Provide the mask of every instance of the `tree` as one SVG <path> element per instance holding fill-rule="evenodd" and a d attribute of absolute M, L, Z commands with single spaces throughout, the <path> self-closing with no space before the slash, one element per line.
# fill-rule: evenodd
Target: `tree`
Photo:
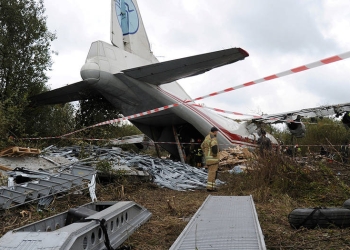
<path fill-rule="evenodd" d="M 77 123 L 82 127 L 90 126 L 91 125 L 108 120 L 118 118 L 120 113 L 120 111 L 116 108 L 102 96 L 91 96 L 84 100 L 79 101 L 80 106 L 77 113 Z"/>
<path fill-rule="evenodd" d="M 61 107 L 45 107 L 41 108 L 42 115 L 38 115 L 38 110 L 28 107 L 29 97 L 42 92 L 48 90 L 46 83 L 48 79 L 46 72 L 51 69 L 52 64 L 51 55 L 51 42 L 56 39 L 56 35 L 48 30 L 46 23 L 45 8 L 42 0 L 0 0 L 0 113 L 2 122 L 1 137 L 5 137 L 11 134 L 17 136 L 21 136 L 33 131 L 32 125 L 45 124 L 45 120 L 40 119 L 52 118 L 52 114 L 61 113 L 56 111 Z M 62 107 L 62 111 L 71 109 Z"/>
<path fill-rule="evenodd" d="M 119 118 L 120 112 L 109 102 L 105 98 L 101 96 L 91 96 L 85 100 L 81 100 L 79 103 L 79 108 L 76 115 L 76 120 L 78 128 L 88 127 L 89 126 L 105 121 Z M 115 138 L 118 134 L 118 127 L 110 126 L 102 126 L 96 128 L 90 129 L 83 132 L 83 137 L 98 138 Z"/>

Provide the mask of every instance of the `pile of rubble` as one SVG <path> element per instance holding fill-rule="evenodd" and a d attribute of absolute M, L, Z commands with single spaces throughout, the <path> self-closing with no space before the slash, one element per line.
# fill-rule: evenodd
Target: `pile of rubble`
<path fill-rule="evenodd" d="M 161 187 L 165 187 L 173 190 L 182 191 L 206 188 L 207 178 L 207 169 L 199 169 L 183 163 L 174 161 L 167 159 L 161 159 L 152 157 L 148 155 L 142 155 L 124 151 L 117 147 L 106 147 L 90 146 L 86 147 L 78 146 L 74 146 L 59 148 L 55 146 L 51 146 L 42 150 L 41 154 L 39 155 L 38 162 L 46 161 L 57 168 L 61 169 L 69 168 L 73 166 L 96 168 L 99 162 L 106 161 L 110 164 L 112 171 L 122 173 L 126 175 L 134 175 L 148 179 L 152 179 L 153 182 Z M 237 146 L 234 148 L 229 148 L 220 152 L 220 165 L 231 168 L 237 165 L 246 162 L 248 158 L 255 157 L 248 149 Z M 36 169 L 43 168 L 41 164 L 37 164 Z M 219 180 L 217 180 L 217 186 L 223 183 Z M 27 164 L 23 167 L 27 168 L 31 164 Z M 14 166 L 20 167 L 18 163 Z M 45 171 L 50 171 L 47 167 Z"/>
<path fill-rule="evenodd" d="M 49 204 L 46 198 L 52 198 L 54 194 L 63 193 L 89 188 L 90 194 L 93 200 L 95 196 L 94 188 L 95 182 L 95 175 L 103 177 L 103 174 L 135 176 L 152 181 L 159 186 L 179 191 L 185 191 L 197 189 L 205 189 L 207 181 L 207 170 L 194 167 L 187 164 L 166 159 L 155 158 L 148 155 L 143 155 L 125 151 L 118 147 L 78 146 L 74 146 L 59 148 L 53 145 L 42 150 L 38 157 L 15 157 L 12 155 L 9 157 L 0 157 L 0 164 L 3 176 L 0 175 L 0 197 L 0 208 L 7 209 L 11 207 L 36 200 Z M 220 166 L 237 167 L 235 165 L 244 163 L 254 155 L 244 148 L 237 147 L 226 149 L 220 153 Z M 224 183 L 217 179 L 215 184 L 220 185 Z M 5 187 L 8 176 L 9 188 Z M 103 162 L 103 168 L 99 168 Z M 12 183 L 10 186 L 10 179 L 12 179 Z"/>
<path fill-rule="evenodd" d="M 245 148 L 238 146 L 237 146 L 233 148 L 228 148 L 223 150 L 219 152 L 219 160 L 220 158 L 219 166 L 224 167 L 229 167 L 231 168 L 236 165 L 240 164 L 244 164 L 248 159 L 255 158 L 255 154 L 247 149 L 249 148 Z"/>
<path fill-rule="evenodd" d="M 205 188 L 207 180 L 207 173 L 205 169 L 199 169 L 183 163 L 174 161 L 167 159 L 161 159 L 152 157 L 148 155 L 144 155 L 123 151 L 117 147 L 99 147 L 95 146 L 85 147 L 76 146 L 60 148 L 51 145 L 50 147 L 43 150 L 43 157 L 51 158 L 56 157 L 64 157 L 73 162 L 78 162 L 81 155 L 84 154 L 90 156 L 86 159 L 84 159 L 84 164 L 94 166 L 100 161 L 107 161 L 111 163 L 112 169 L 116 171 L 120 170 L 127 175 L 134 175 L 143 176 L 148 175 L 152 179 L 154 183 L 162 187 L 165 187 L 173 190 L 182 191 Z M 217 186 L 223 183 L 217 179 Z"/>

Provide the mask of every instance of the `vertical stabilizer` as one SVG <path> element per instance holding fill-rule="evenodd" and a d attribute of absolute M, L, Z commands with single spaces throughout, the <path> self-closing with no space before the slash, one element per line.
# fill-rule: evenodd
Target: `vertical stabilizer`
<path fill-rule="evenodd" d="M 147 60 L 151 61 L 155 60 L 150 49 L 150 45 L 148 39 L 143 23 L 138 6 L 136 0 L 111 0 L 111 40 L 112 44 L 124 50 L 139 56 Z"/>

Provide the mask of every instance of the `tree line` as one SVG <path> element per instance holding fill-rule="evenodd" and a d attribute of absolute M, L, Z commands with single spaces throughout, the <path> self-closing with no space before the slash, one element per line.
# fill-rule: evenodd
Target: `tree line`
<path fill-rule="evenodd" d="M 92 98 L 81 102 L 78 109 L 71 104 L 43 106 L 39 107 L 33 107 L 30 102 L 30 97 L 49 90 L 47 73 L 52 67 L 52 56 L 55 52 L 51 49 L 51 42 L 57 38 L 56 34 L 48 29 L 43 0 L 0 0 L 0 148 L 5 147 L 14 142 L 26 144 L 20 139 L 27 137 L 37 137 L 58 136 L 106 120 L 117 118 L 119 112 L 107 102 L 101 98 L 97 99 Z M 120 127 L 103 127 L 89 131 L 84 131 L 76 136 L 80 137 L 118 137 L 120 133 Z M 141 133 L 135 128 L 126 128 L 132 133 Z"/>

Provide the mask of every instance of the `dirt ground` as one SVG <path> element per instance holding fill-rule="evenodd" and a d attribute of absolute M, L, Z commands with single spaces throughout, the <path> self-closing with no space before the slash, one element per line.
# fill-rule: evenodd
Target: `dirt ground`
<path fill-rule="evenodd" d="M 295 198 L 283 192 L 277 193 L 271 188 L 249 188 L 251 181 L 249 175 L 235 175 L 227 173 L 219 173 L 219 179 L 226 182 L 217 193 L 209 193 L 213 195 L 253 195 L 260 223 L 265 239 L 267 249 L 350 249 L 350 229 L 329 228 L 325 229 L 303 229 L 295 230 L 288 224 L 288 215 L 295 207 L 315 207 L 321 204 L 325 206 L 341 206 L 346 199 L 346 193 L 337 195 L 337 190 L 315 196 L 302 196 Z M 122 177 L 105 184 L 99 183 L 96 188 L 98 200 L 131 200 L 147 208 L 152 214 L 152 218 L 130 236 L 124 245 L 136 250 L 149 250 L 168 249 L 174 242 L 185 227 L 189 220 L 195 213 L 209 194 L 206 190 L 201 190 L 182 192 L 161 188 L 150 182 L 145 182 L 138 180 L 132 180 Z M 0 236 L 11 230 L 86 203 L 91 201 L 87 192 L 80 195 L 71 194 L 56 199 L 47 211 L 37 212 L 35 204 L 27 205 L 9 210 L 0 212 Z M 329 187 L 333 187 L 333 182 L 329 178 Z M 122 197 L 121 189 L 123 184 L 125 192 Z"/>

